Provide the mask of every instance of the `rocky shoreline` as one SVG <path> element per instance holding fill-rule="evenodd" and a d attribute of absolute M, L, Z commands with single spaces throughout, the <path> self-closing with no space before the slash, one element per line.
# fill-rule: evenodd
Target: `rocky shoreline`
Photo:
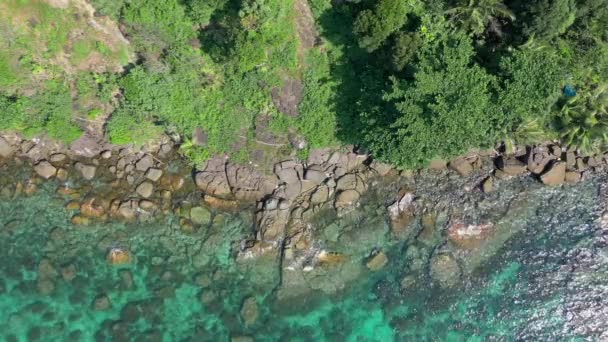
<path fill-rule="evenodd" d="M 463 273 L 472 272 L 488 254 L 518 230 L 506 218 L 523 215 L 534 207 L 524 193 L 529 184 L 542 183 L 550 186 L 579 182 L 606 169 L 608 156 L 583 156 L 555 144 L 519 147 L 513 154 L 500 149 L 469 154 L 449 162 L 434 161 L 428 170 L 400 171 L 352 148 L 314 150 L 305 162 L 295 158 L 277 162 L 272 173 L 266 174 L 249 165 L 235 164 L 223 157 L 212 157 L 203 168 L 193 170 L 177 152 L 179 146 L 168 137 L 137 150 L 131 147 L 115 146 L 85 138 L 69 147 L 43 137 L 29 140 L 18 134 L 0 134 L 0 196 L 9 197 L 32 194 L 44 180 L 57 180 L 57 194 L 65 199 L 66 209 L 74 212 L 71 223 L 84 226 L 112 219 L 128 222 L 145 222 L 176 214 L 182 232 L 189 235 L 211 227 L 220 227 L 226 214 L 236 212 L 248 216 L 253 223 L 250 237 L 240 242 L 234 252 L 237 262 L 249 269 L 254 266 L 280 274 L 279 297 L 293 296 L 313 289 L 334 292 L 365 269 L 372 272 L 383 268 L 391 260 L 379 246 L 386 245 L 388 240 L 417 242 L 404 251 L 413 271 L 427 268 L 431 278 L 442 287 L 451 287 Z M 504 210 L 469 210 L 467 206 L 478 206 L 491 198 L 501 182 L 508 182 L 515 179 L 523 180 L 517 190 L 503 196 Z M 363 261 L 356 267 L 343 267 L 334 272 L 337 278 L 319 277 L 319 270 L 345 264 L 349 258 Z M 109 263 L 128 263 L 131 259 L 121 251 L 111 250 L 107 253 Z M 354 231 L 361 223 L 379 228 L 368 232 Z M 413 281 L 410 274 L 401 282 L 405 288 Z M 455 199 L 445 200 L 446 194 Z M 22 172 L 19 179 L 14 172 Z"/>

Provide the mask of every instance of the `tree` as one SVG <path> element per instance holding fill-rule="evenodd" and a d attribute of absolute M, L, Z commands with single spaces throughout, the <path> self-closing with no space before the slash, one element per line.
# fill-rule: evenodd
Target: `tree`
<path fill-rule="evenodd" d="M 576 4 L 576 0 L 539 0 L 530 5 L 526 16 L 524 33 L 528 36 L 546 40 L 550 40 L 563 34 L 575 21 L 577 13 Z"/>
<path fill-rule="evenodd" d="M 492 91 L 495 86 L 495 79 L 482 68 L 473 62 L 474 51 L 471 40 L 464 33 L 449 34 L 445 32 L 431 41 L 425 41 L 420 53 L 420 61 L 413 81 L 401 81 L 393 78 L 393 90 L 384 97 L 393 102 L 399 115 L 388 122 L 387 117 L 366 115 L 366 140 L 376 155 L 406 168 L 418 167 L 435 157 L 451 157 L 465 152 L 469 149 L 493 143 L 496 131 L 497 114 L 492 105 Z"/>
<path fill-rule="evenodd" d="M 511 20 L 515 20 L 515 16 L 511 10 L 499 0 L 468 0 L 468 3 L 462 3 L 458 6 L 450 9 L 445 12 L 450 18 L 449 22 L 460 29 L 474 36 L 481 36 L 485 31 L 489 24 L 494 23 L 500 18 L 506 18 Z"/>
<path fill-rule="evenodd" d="M 418 0 L 379 0 L 373 10 L 365 10 L 359 13 L 353 27 L 354 32 L 359 36 L 359 45 L 367 50 L 371 52 L 379 48 L 388 37 L 407 23 L 408 17 L 408 13 L 416 13 L 420 8 L 422 3 Z"/>

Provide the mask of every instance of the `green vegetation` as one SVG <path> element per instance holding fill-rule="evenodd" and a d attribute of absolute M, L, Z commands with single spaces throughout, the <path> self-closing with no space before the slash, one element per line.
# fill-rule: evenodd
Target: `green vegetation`
<path fill-rule="evenodd" d="M 291 153 L 305 156 L 309 148 L 354 144 L 370 148 L 376 157 L 404 168 L 419 167 L 434 158 L 450 158 L 473 148 L 491 147 L 497 142 L 532 143 L 554 138 L 593 154 L 607 150 L 606 85 L 608 81 L 608 10 L 603 0 L 406 0 L 368 0 L 333 2 L 329 0 L 150 0 L 90 1 L 99 13 L 117 21 L 131 44 L 127 46 L 98 33 L 80 18 L 75 7 L 55 9 L 42 0 L 13 0 L 0 4 L 0 27 L 5 38 L 0 39 L 0 129 L 20 129 L 32 134 L 44 131 L 67 141 L 73 140 L 87 121 L 108 120 L 105 133 L 112 142 L 142 144 L 164 132 L 179 135 L 185 140 L 181 150 L 196 163 L 223 152 L 237 159 L 256 162 Z M 192 136 L 195 127 L 204 131 L 206 143 L 199 147 Z M 76 39 L 67 39 L 77 32 L 85 32 Z M 566 85 L 577 94 L 564 94 Z M 289 144 L 304 139 L 307 145 Z M 112 66 L 125 66 L 123 73 Z"/>

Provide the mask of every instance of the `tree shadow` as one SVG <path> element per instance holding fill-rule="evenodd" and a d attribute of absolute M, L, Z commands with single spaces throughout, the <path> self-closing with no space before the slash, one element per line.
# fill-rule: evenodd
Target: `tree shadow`
<path fill-rule="evenodd" d="M 330 67 L 331 77 L 338 83 L 334 90 L 333 110 L 336 116 L 337 128 L 336 136 L 341 142 L 346 144 L 365 145 L 365 135 L 368 130 L 369 119 L 385 121 L 395 112 L 393 105 L 382 99 L 384 92 L 390 88 L 389 77 L 390 66 L 386 66 L 386 51 L 379 50 L 371 54 L 358 45 L 357 38 L 352 31 L 357 12 L 352 10 L 347 4 L 336 4 L 326 11 L 316 20 L 321 29 L 321 36 L 331 43 L 336 51 L 328 51 L 339 56 Z"/>

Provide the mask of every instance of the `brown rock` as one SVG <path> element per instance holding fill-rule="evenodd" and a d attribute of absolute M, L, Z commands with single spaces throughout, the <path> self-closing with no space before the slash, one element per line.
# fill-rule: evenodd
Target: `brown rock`
<path fill-rule="evenodd" d="M 506 175 L 515 176 L 521 175 L 527 172 L 527 167 L 524 163 L 517 159 L 513 157 L 503 157 L 498 160 L 498 165 L 499 169 L 503 171 Z"/>
<path fill-rule="evenodd" d="M 493 186 L 494 180 L 493 182 L 493 177 L 489 176 L 491 177 L 487 177 L 482 183 L 482 190 L 484 193 L 488 193 L 492 191 L 493 190 Z"/>
<path fill-rule="evenodd" d="M 338 179 L 337 182 L 336 189 L 337 191 L 346 190 L 352 190 L 356 189 L 357 183 L 357 176 L 354 174 L 346 174 Z"/>
<path fill-rule="evenodd" d="M 144 198 L 148 198 L 152 195 L 154 190 L 154 185 L 151 183 L 146 181 L 137 186 L 136 190 L 137 194 Z"/>
<path fill-rule="evenodd" d="M 144 172 L 148 170 L 150 168 L 154 166 L 154 159 L 149 155 L 145 155 L 140 159 L 136 162 L 135 167 L 138 171 Z"/>
<path fill-rule="evenodd" d="M 568 151 L 566 154 L 566 163 L 568 168 L 574 168 L 576 165 L 576 156 L 574 152 L 575 151 Z"/>
<path fill-rule="evenodd" d="M 71 222 L 74 225 L 84 226 L 88 226 L 90 223 L 90 219 L 87 217 L 80 215 L 76 215 L 72 217 Z"/>
<path fill-rule="evenodd" d="M 325 172 L 318 170 L 311 169 L 307 169 L 304 176 L 304 179 L 315 183 L 318 184 L 322 183 L 327 177 L 325 173 Z"/>
<path fill-rule="evenodd" d="M 4 158 L 8 158 L 12 156 L 15 151 L 14 147 L 11 145 L 9 143 L 6 139 L 0 136 L 0 157 Z"/>
<path fill-rule="evenodd" d="M 78 170 L 81 174 L 84 179 L 88 180 L 92 180 L 95 176 L 96 172 L 96 168 L 94 165 L 90 165 L 84 164 L 78 161 L 75 165 L 76 170 Z"/>
<path fill-rule="evenodd" d="M 254 297 L 248 297 L 243 303 L 240 312 L 241 317 L 244 323 L 247 327 L 254 325 L 257 321 L 259 317 L 259 310 L 257 302 Z"/>
<path fill-rule="evenodd" d="M 541 180 L 544 184 L 553 186 L 563 184 L 565 180 L 566 172 L 566 163 L 562 162 L 556 162 L 541 176 Z"/>
<path fill-rule="evenodd" d="M 430 161 L 429 168 L 433 169 L 434 170 L 445 170 L 447 167 L 447 162 L 441 159 L 435 159 Z"/>
<path fill-rule="evenodd" d="M 325 185 L 321 185 L 314 191 L 312 195 L 310 200 L 312 204 L 318 204 L 327 202 L 329 198 L 329 188 Z"/>
<path fill-rule="evenodd" d="M 466 176 L 470 174 L 473 170 L 473 167 L 466 158 L 461 157 L 456 159 L 449 163 L 449 167 L 457 172 L 462 176 Z"/>
<path fill-rule="evenodd" d="M 565 173 L 565 181 L 569 183 L 575 183 L 580 182 L 581 178 L 581 174 L 579 172 L 569 171 Z"/>
<path fill-rule="evenodd" d="M 206 145 L 208 140 L 208 136 L 203 130 L 201 127 L 196 127 L 193 131 L 192 137 L 192 141 L 194 145 L 199 146 L 204 146 Z"/>
<path fill-rule="evenodd" d="M 45 179 L 49 179 L 55 176 L 57 172 L 57 170 L 52 164 L 47 161 L 42 161 L 40 162 L 34 166 L 34 171 L 40 176 Z"/>
<path fill-rule="evenodd" d="M 163 171 L 160 169 L 154 168 L 150 168 L 146 171 L 145 176 L 145 177 L 154 182 L 158 181 L 162 176 L 163 175 Z"/>
<path fill-rule="evenodd" d="M 380 251 L 374 255 L 371 259 L 367 261 L 366 266 L 368 269 L 374 272 L 381 270 L 388 262 L 388 259 L 385 253 L 381 251 Z"/>
<path fill-rule="evenodd" d="M 132 259 L 131 254 L 128 250 L 122 248 L 116 247 L 112 247 L 108 252 L 106 256 L 106 259 L 109 264 L 114 265 L 122 265 L 131 263 Z"/>
<path fill-rule="evenodd" d="M 61 168 L 57 170 L 57 172 L 56 177 L 61 181 L 66 181 L 68 178 L 68 171 L 65 169 Z"/>
<path fill-rule="evenodd" d="M 239 206 L 237 201 L 218 198 L 213 196 L 205 195 L 203 198 L 203 202 L 207 204 L 209 207 L 217 209 L 224 211 L 233 211 L 238 210 Z"/>
<path fill-rule="evenodd" d="M 360 197 L 360 195 L 357 191 L 353 190 L 346 190 L 338 193 L 336 197 L 335 204 L 334 204 L 337 209 L 341 209 L 350 207 L 357 203 Z"/>

